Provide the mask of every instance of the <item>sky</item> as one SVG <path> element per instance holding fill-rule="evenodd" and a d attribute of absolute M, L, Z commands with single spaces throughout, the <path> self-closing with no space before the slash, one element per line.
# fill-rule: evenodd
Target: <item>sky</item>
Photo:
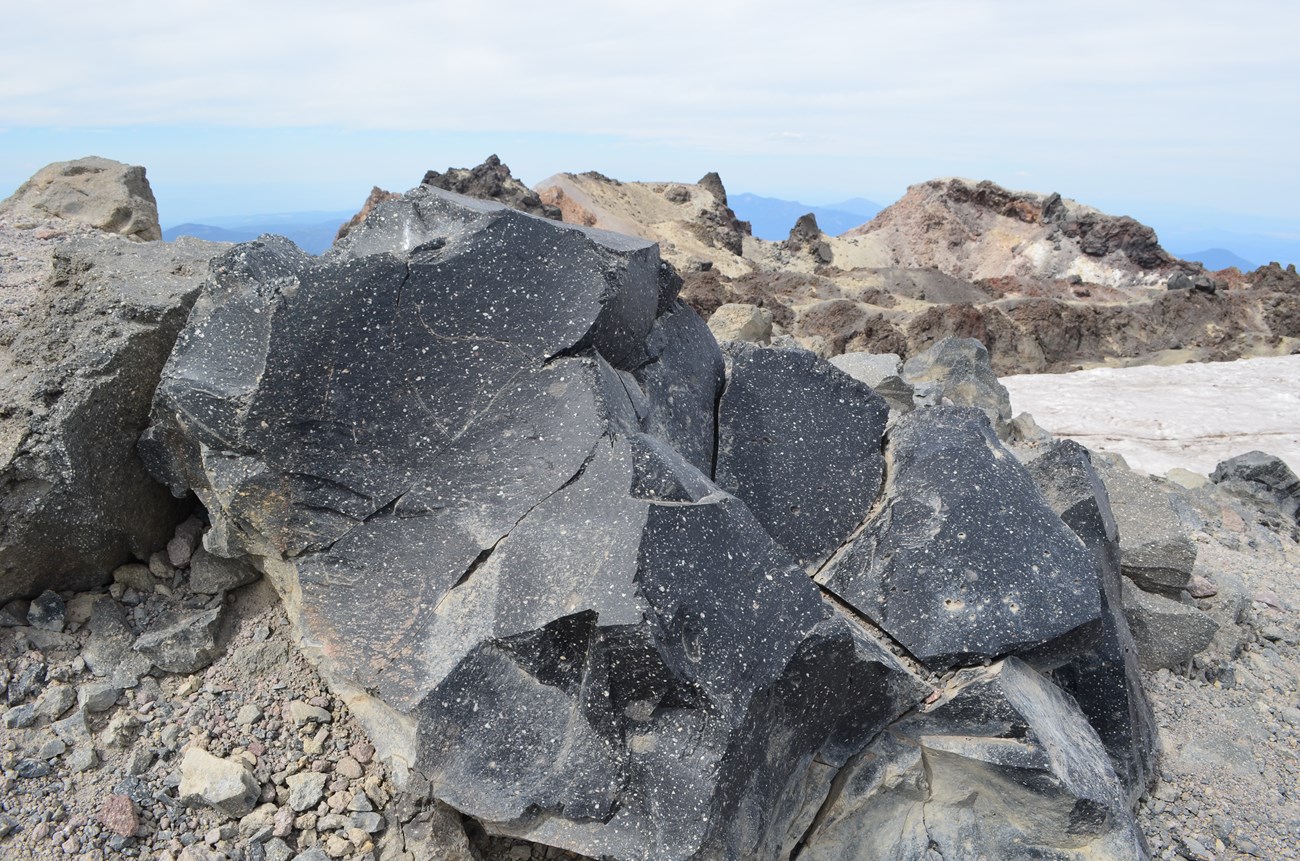
<path fill-rule="evenodd" d="M 1068 197 L 1152 223 L 1161 232 L 1270 235 L 1299 247 L 1300 63 L 1294 62 L 1300 3 L 1094 0 L 1088 4 L 963 0 L 678 2 L 440 2 L 296 0 L 83 3 L 0 1 L 8 37 L 0 59 L 0 195 L 49 162 L 94 154 L 146 166 L 166 225 L 218 215 L 357 208 L 373 184 L 397 191 L 417 185 L 425 170 L 474 165 L 494 151 L 527 183 L 561 171 L 596 170 L 619 179 L 692 181 L 716 169 L 729 189 L 823 204 L 861 195 L 887 205 L 913 183 L 955 174 Z"/>

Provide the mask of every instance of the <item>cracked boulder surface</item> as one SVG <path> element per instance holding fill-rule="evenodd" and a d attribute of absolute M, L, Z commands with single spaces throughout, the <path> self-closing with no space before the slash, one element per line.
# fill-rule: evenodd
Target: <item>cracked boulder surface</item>
<path fill-rule="evenodd" d="M 887 477 L 883 502 L 864 523 L 860 535 L 835 555 L 816 575 L 818 581 L 891 635 L 928 668 L 940 670 L 1048 647 L 1062 648 L 1062 641 L 1086 640 L 1098 629 L 1101 612 L 1096 568 L 1081 541 L 1048 506 L 1026 470 L 997 439 L 986 416 L 974 407 L 936 407 L 918 410 L 901 417 L 890 432 L 886 449 Z"/>
<path fill-rule="evenodd" d="M 968 858 L 1089 860 L 1146 858 L 1147 854 L 1104 748 L 1073 700 L 1022 661 L 1010 657 L 987 668 L 963 671 L 946 687 L 939 699 L 894 725 L 870 749 L 844 769 L 811 837 L 798 856 L 803 861 L 920 861 L 954 861 Z"/>
<path fill-rule="evenodd" d="M 931 692 L 935 677 L 915 657 L 941 668 L 1064 643 L 1085 647 L 1101 613 L 1093 559 L 1004 451 L 977 410 L 923 410 L 900 421 L 881 455 L 886 407 L 877 395 L 809 354 L 775 352 L 750 370 L 733 360 L 728 383 L 721 352 L 703 322 L 676 298 L 677 286 L 651 242 L 545 220 L 426 186 L 376 206 L 370 216 L 320 259 L 274 237 L 239 246 L 220 257 L 165 370 L 141 450 L 152 470 L 178 493 L 195 491 L 211 516 L 208 552 L 250 558 L 280 591 L 304 648 L 370 733 L 385 760 L 487 830 L 605 859 L 784 859 L 823 840 L 822 823 L 849 820 L 835 806 L 848 771 L 876 751 Z M 942 490 L 954 528 L 1002 498 L 996 541 L 1054 554 L 1036 582 L 987 580 L 1025 603 L 1021 627 L 997 640 L 944 629 L 933 644 L 908 639 L 836 589 L 825 591 L 800 565 L 879 544 L 873 525 L 908 484 L 907 459 L 944 463 L 958 473 Z M 1071 792 L 1103 807 L 1123 792 L 1113 770 L 1081 778 L 1066 768 L 1063 790 L 1046 778 L 1021 792 L 1053 807 Z M 769 484 L 816 480 L 796 504 L 836 504 L 828 516 L 791 521 L 790 502 Z M 750 372 L 785 387 L 789 402 L 742 391 Z M 1076 709 L 1066 734 L 1090 753 L 1101 744 Z M 995 538 L 977 535 L 970 545 L 943 545 L 962 566 Z M 1089 836 L 1132 823 L 1125 806 L 1101 829 L 1087 804 Z M 1027 667 L 1023 683 L 1063 702 L 1066 696 Z M 994 750 L 1002 739 L 976 720 L 964 730 Z M 987 855 L 999 858 L 1009 831 L 985 829 Z M 766 491 L 752 494 L 748 464 L 768 464 Z M 825 408 L 829 421 L 799 425 L 797 411 Z M 805 548 L 798 530 L 821 533 Z"/>

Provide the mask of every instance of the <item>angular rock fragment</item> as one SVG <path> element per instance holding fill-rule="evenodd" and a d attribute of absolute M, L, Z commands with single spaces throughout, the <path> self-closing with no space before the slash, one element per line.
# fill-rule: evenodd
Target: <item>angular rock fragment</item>
<path fill-rule="evenodd" d="M 1043 454 L 1028 464 L 1029 472 L 1050 506 L 1085 544 L 1094 559 L 1101 588 L 1102 634 L 1094 646 L 1074 654 L 1052 670 L 1051 677 L 1074 698 L 1106 747 L 1131 804 L 1136 802 L 1156 776 L 1156 723 L 1138 673 L 1138 651 L 1122 606 L 1118 532 L 1105 486 L 1094 468 L 1088 450 L 1072 440 L 1054 442 Z"/>
<path fill-rule="evenodd" d="M 19 595 L 32 596 L 45 589 L 81 591 L 108 581 L 112 570 L 132 557 L 143 558 L 165 543 L 181 512 L 181 503 L 149 477 L 135 452 L 136 439 L 148 423 L 150 403 L 160 372 L 189 311 L 210 258 L 221 246 L 192 240 L 142 244 L 106 234 L 65 239 L 52 244 L 49 281 L 39 287 L 37 304 L 11 336 L 0 341 L 0 462 L 0 605 Z"/>
<path fill-rule="evenodd" d="M 1166 491 L 1156 479 L 1131 471 L 1124 464 L 1098 461 L 1099 471 L 1106 486 L 1119 532 L 1122 572 L 1140 587 L 1149 591 L 1175 592 L 1186 587 L 1192 575 L 1197 552 L 1195 543 L 1182 525 Z"/>
<path fill-rule="evenodd" d="M 259 787 L 250 772 L 241 763 L 219 757 L 199 748 L 191 747 L 186 750 L 180 765 L 181 780 L 179 787 L 180 802 L 188 806 L 207 805 L 231 817 L 243 816 L 252 810 L 260 794 Z"/>
<path fill-rule="evenodd" d="M 155 666 L 172 673 L 194 673 L 209 666 L 218 655 L 216 636 L 222 614 L 222 606 L 202 611 L 174 611 L 164 615 L 134 641 L 133 649 L 150 660 Z"/>
<path fill-rule="evenodd" d="M 1123 608 L 1137 644 L 1140 664 L 1146 670 L 1153 671 L 1161 668 L 1176 669 L 1184 666 L 1194 656 L 1210 645 L 1219 627 L 1211 617 L 1195 607 L 1157 594 L 1147 593 L 1127 581 L 1123 585 Z"/>
<path fill-rule="evenodd" d="M 972 676 L 939 705 L 945 723 L 908 735 L 929 686 L 868 618 L 934 668 L 1019 653 L 1059 667 L 1095 645 L 1104 617 L 1097 560 L 1051 510 L 976 409 L 935 408 L 901 418 L 889 441 L 889 490 L 877 509 L 887 406 L 867 387 L 803 352 L 736 350 L 725 390 L 721 352 L 646 242 L 545 221 L 426 187 L 383 203 L 321 259 L 274 238 L 243 245 L 220 258 L 167 367 L 141 451 L 162 480 L 199 496 L 213 522 L 204 544 L 219 557 L 250 556 L 282 595 L 306 649 L 369 731 L 380 758 L 494 834 L 626 861 L 744 858 L 778 860 L 865 827 L 876 807 L 841 808 L 860 764 L 909 746 L 948 771 L 936 803 L 951 806 L 984 775 L 1009 792 L 1007 749 L 1030 780 L 1014 798 L 1046 802 L 1043 815 L 1009 829 L 955 814 L 956 836 L 935 827 L 935 840 L 986 857 L 1013 857 L 1027 833 L 1045 847 L 1060 838 L 1062 820 L 1100 857 L 1122 842 L 1127 813 L 1103 748 L 1064 693 L 1014 660 Z M 322 776 L 294 775 L 289 813 L 320 803 Z M 386 823 L 393 841 L 418 841 L 422 816 L 411 810 Z M 823 578 L 851 607 L 825 594 L 799 565 L 818 566 L 838 550 Z M 905 575 L 915 597 L 874 601 Z M 324 720 L 292 705 L 287 720 Z"/>
<path fill-rule="evenodd" d="M 979 340 L 949 337 L 941 340 L 928 349 L 908 359 L 903 368 L 903 379 L 916 388 L 927 382 L 937 387 L 936 402 L 960 406 L 977 407 L 985 413 L 1000 438 L 1006 438 L 1007 424 L 1012 418 L 1009 392 L 999 381 L 992 368 L 987 348 Z"/>
<path fill-rule="evenodd" d="M 195 592 L 206 594 L 215 594 L 255 582 L 261 576 L 259 572 L 245 561 L 240 559 L 227 559 L 210 553 L 200 547 L 190 559 L 189 586 Z"/>
<path fill-rule="evenodd" d="M 719 341 L 735 340 L 763 344 L 769 343 L 772 336 L 772 315 L 769 310 L 745 303 L 726 303 L 721 306 L 709 317 L 708 324 L 710 330 Z"/>
<path fill-rule="evenodd" d="M 938 700 L 896 724 L 843 770 L 836 793 L 820 812 L 797 857 L 803 861 L 915 861 L 919 859 L 997 858 L 1007 861 L 1053 858 L 1140 861 L 1148 857 L 1124 791 L 1098 738 L 1072 700 L 1022 661 L 1010 658 L 987 669 L 962 671 Z"/>
<path fill-rule="evenodd" d="M 833 553 L 863 521 L 880 492 L 883 466 L 882 442 L 889 406 L 867 386 L 806 351 L 761 349 L 751 345 L 729 345 L 730 373 L 719 406 L 716 482 L 745 501 L 769 534 L 801 564 L 815 568 Z"/>
<path fill-rule="evenodd" d="M 974 663 L 1033 649 L 1071 635 L 1074 639 L 1096 633 L 1101 614 L 1099 574 L 1086 548 L 1047 505 L 1024 468 L 997 440 L 985 415 L 972 408 L 938 407 L 916 411 L 899 419 L 886 443 L 887 477 L 883 506 L 875 510 L 860 534 L 817 574 L 817 580 L 899 641 L 911 654 L 933 670 Z"/>
<path fill-rule="evenodd" d="M 1226 460 L 1218 464 L 1210 477 L 1211 481 L 1234 494 L 1266 507 L 1275 506 L 1288 518 L 1300 524 L 1300 478 L 1278 457 L 1258 451 L 1252 451 Z"/>

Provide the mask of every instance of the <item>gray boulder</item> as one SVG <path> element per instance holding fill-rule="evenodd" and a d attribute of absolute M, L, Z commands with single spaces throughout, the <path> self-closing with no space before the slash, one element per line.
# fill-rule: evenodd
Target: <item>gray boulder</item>
<path fill-rule="evenodd" d="M 986 417 L 974 408 L 938 407 L 916 411 L 899 419 L 889 436 L 885 457 L 890 475 L 883 502 L 866 522 L 862 534 L 817 575 L 817 580 L 900 642 L 915 657 L 933 670 L 975 663 L 1044 646 L 1061 638 L 1095 637 L 1101 615 L 1099 573 L 1083 544 L 1048 506 L 1025 469 L 997 440 Z"/>
<path fill-rule="evenodd" d="M 180 764 L 179 798 L 183 805 L 192 806 L 206 805 L 229 817 L 240 817 L 252 811 L 260 794 L 260 790 L 252 775 L 242 763 L 222 758 L 196 747 L 189 747 Z"/>
<path fill-rule="evenodd" d="M 133 649 L 150 660 L 158 668 L 175 673 L 194 673 L 209 666 L 219 654 L 216 639 L 224 607 L 216 607 L 208 610 L 192 611 L 171 611 L 163 615 L 135 640 Z"/>
<path fill-rule="evenodd" d="M 1197 554 L 1196 546 L 1181 521 L 1169 495 L 1170 484 L 1155 478 L 1134 472 L 1122 464 L 1099 460 L 1097 465 L 1106 487 L 1119 533 L 1122 573 L 1143 589 L 1170 593 L 1185 589 L 1191 578 Z"/>
<path fill-rule="evenodd" d="M 190 559 L 189 586 L 195 592 L 205 594 L 215 594 L 233 589 L 254 582 L 260 578 L 261 574 L 244 559 L 228 559 L 217 556 L 199 547 Z"/>
<path fill-rule="evenodd" d="M 150 552 L 164 545 L 181 513 L 181 503 L 148 475 L 135 452 L 136 440 L 148 423 L 150 402 L 162 368 L 189 311 L 216 245 L 189 240 L 168 244 L 136 244 L 110 235 L 68 238 L 54 245 L 51 275 L 37 289 L 36 301 L 11 338 L 0 342 L 0 452 L 0 604 L 20 595 L 34 595 L 45 589 L 84 590 L 108 581 L 113 569 L 132 558 L 148 558 Z"/>
<path fill-rule="evenodd" d="M 1275 507 L 1288 519 L 1300 524 L 1300 478 L 1278 457 L 1259 451 L 1253 451 L 1219 462 L 1209 478 L 1217 486 L 1239 497 L 1265 508 Z"/>
<path fill-rule="evenodd" d="M 1123 609 L 1137 644 L 1139 660 L 1143 669 L 1153 671 L 1161 668 L 1176 669 L 1183 667 L 1191 658 L 1205 649 L 1212 643 L 1219 628 L 1214 619 L 1194 606 L 1142 590 L 1126 580 L 1123 585 Z"/>
<path fill-rule="evenodd" d="M 992 368 L 987 348 L 976 339 L 947 337 L 939 341 L 928 349 L 908 359 L 903 367 L 903 379 L 938 404 L 949 403 L 955 406 L 975 407 L 985 412 L 999 438 L 1007 439 L 1008 423 L 1012 417 L 1009 393 L 999 381 Z"/>
<path fill-rule="evenodd" d="M 103 158 L 92 156 L 71 161 L 53 163 L 41 169 L 0 205 L 0 218 L 16 221 L 27 219 L 53 219 L 74 221 L 104 231 L 139 240 L 160 240 L 162 235 L 156 202 L 143 167 L 129 165 Z"/>

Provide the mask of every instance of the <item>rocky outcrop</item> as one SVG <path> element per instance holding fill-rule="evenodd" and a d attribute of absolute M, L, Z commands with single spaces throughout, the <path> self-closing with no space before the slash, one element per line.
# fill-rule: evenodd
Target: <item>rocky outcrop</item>
<path fill-rule="evenodd" d="M 1046 851 L 1141 859 L 1126 792 L 1094 724 L 1043 672 L 1095 651 L 1105 623 L 1098 563 L 974 408 L 916 409 L 884 436 L 888 407 L 871 389 L 805 351 L 731 346 L 729 367 L 703 323 L 679 301 L 651 243 L 537 218 L 425 186 L 379 207 L 327 255 L 317 259 L 274 237 L 237 247 L 221 257 L 167 366 L 141 451 L 174 490 L 194 489 L 212 517 L 207 552 L 252 557 L 281 593 L 303 640 L 390 763 L 490 832 L 615 859 L 788 858 L 800 848 L 850 858 L 862 834 L 915 801 L 905 786 L 858 792 L 860 769 L 901 755 L 896 772 L 925 763 L 927 839 L 988 857 L 1040 857 Z M 1000 811 L 1013 784 L 1017 807 L 1039 811 L 1031 822 L 996 828 L 967 803 L 974 782 L 999 788 L 982 801 Z M 932 671 L 988 664 L 935 693 Z M 896 857 L 912 857 L 914 830 L 885 830 Z"/>
<path fill-rule="evenodd" d="M 1195 268 L 1182 263 L 1161 248 L 1152 229 L 1130 218 L 1111 216 L 1056 195 L 1009 191 L 989 181 L 942 179 L 911 186 L 905 196 L 864 225 L 844 235 L 887 249 L 892 265 L 929 268 L 972 281 L 1010 276 L 1047 280 L 1076 276 L 1083 282 L 1129 289 L 1161 285 L 1172 272 Z"/>
<path fill-rule="evenodd" d="M 336 242 L 344 237 L 363 222 L 380 203 L 397 198 L 399 195 L 374 186 L 359 211 L 346 222 L 340 226 L 335 238 Z"/>
<path fill-rule="evenodd" d="M 27 231 L 0 232 L 0 245 L 15 247 L 49 264 L 28 272 L 28 280 L 4 285 L 14 328 L 0 328 L 0 602 L 49 589 L 84 589 L 107 581 L 113 569 L 133 556 L 144 559 L 152 549 L 165 543 L 180 515 L 180 502 L 149 477 L 135 453 L 135 440 L 146 426 L 156 381 L 206 274 L 208 260 L 224 246 L 187 239 L 173 243 L 140 245 L 115 236 L 87 233 L 36 242 Z"/>
<path fill-rule="evenodd" d="M 504 165 L 496 154 L 488 156 L 483 163 L 472 168 L 449 168 L 443 173 L 431 170 L 426 172 L 421 184 L 485 200 L 490 200 L 520 211 L 555 220 L 561 220 L 561 212 L 559 208 L 543 202 L 539 195 L 513 176 L 508 166 Z"/>
<path fill-rule="evenodd" d="M 658 243 L 665 260 L 683 272 L 698 270 L 702 264 L 716 269 L 728 277 L 743 275 L 754 268 L 741 257 L 750 230 L 747 223 L 738 220 L 727 204 L 725 189 L 716 173 L 707 174 L 698 184 L 621 182 L 593 172 L 578 174 L 563 173 L 549 177 L 535 186 L 543 202 L 558 207 L 567 223 L 589 226 L 635 236 Z"/>
<path fill-rule="evenodd" d="M 40 170 L 0 205 L 0 218 L 13 222 L 50 219 L 71 221 L 104 231 L 139 240 L 160 240 L 162 236 L 156 201 L 142 167 L 93 156 L 72 161 L 53 163 Z"/>

